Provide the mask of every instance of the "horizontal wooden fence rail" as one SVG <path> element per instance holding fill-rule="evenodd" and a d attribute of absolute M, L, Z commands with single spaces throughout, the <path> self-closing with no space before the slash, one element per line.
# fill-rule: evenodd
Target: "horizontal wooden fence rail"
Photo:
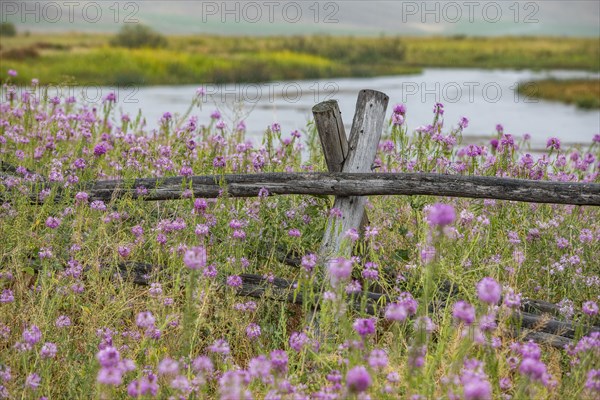
<path fill-rule="evenodd" d="M 151 178 L 137 179 L 128 183 L 118 180 L 108 180 L 80 186 L 80 190 L 86 190 L 92 200 L 108 200 L 119 197 L 130 196 L 137 198 L 137 188 L 146 187 L 149 193 L 141 198 L 151 201 L 181 199 L 187 189 L 191 189 L 196 197 L 214 198 L 222 195 L 224 190 L 232 197 L 254 197 L 259 195 L 261 189 L 266 189 L 271 194 L 288 195 L 293 194 L 349 196 L 386 195 L 426 195 L 493 199 L 526 202 L 600 206 L 600 184 L 594 183 L 540 181 L 486 176 L 470 176 L 423 173 L 263 173 L 259 174 L 232 174 L 185 177 Z"/>

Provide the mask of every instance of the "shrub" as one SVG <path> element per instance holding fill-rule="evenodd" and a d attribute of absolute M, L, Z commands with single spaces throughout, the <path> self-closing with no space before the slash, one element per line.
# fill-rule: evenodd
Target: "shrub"
<path fill-rule="evenodd" d="M 16 29 L 13 23 L 7 22 L 2 22 L 4 23 L 0 23 L 0 36 L 12 37 L 16 36 Z"/>
<path fill-rule="evenodd" d="M 112 46 L 132 48 L 137 48 L 148 47 L 153 48 L 166 47 L 167 41 L 164 36 L 147 26 L 137 24 L 139 25 L 127 25 L 122 28 L 117 35 L 111 41 Z"/>

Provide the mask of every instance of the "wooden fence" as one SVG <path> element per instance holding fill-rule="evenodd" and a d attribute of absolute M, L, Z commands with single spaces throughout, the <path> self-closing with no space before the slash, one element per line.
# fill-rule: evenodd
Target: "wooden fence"
<path fill-rule="evenodd" d="M 600 184 L 594 183 L 537 181 L 495 177 L 451 175 L 424 173 L 371 173 L 383 129 L 389 97 L 383 93 L 371 90 L 363 90 L 359 93 L 349 139 L 347 138 L 338 104 L 332 100 L 315 105 L 312 110 L 329 173 L 271 173 L 238 175 L 234 174 L 189 177 L 147 178 L 126 182 L 116 180 L 102 181 L 81 185 L 81 190 L 86 190 L 92 199 L 108 200 L 124 196 L 138 197 L 136 187 L 152 188 L 141 199 L 152 201 L 181 199 L 185 190 L 191 189 L 195 197 L 215 198 L 226 192 L 226 196 L 237 197 L 257 196 L 265 188 L 271 195 L 302 194 L 335 196 L 334 207 L 341 211 L 341 218 L 330 217 L 321 244 L 320 259 L 325 261 L 334 256 L 350 256 L 350 248 L 341 245 L 345 232 L 352 228 L 357 230 L 369 223 L 364 208 L 367 195 L 426 195 L 496 199 L 526 202 L 600 206 Z M 520 324 L 526 328 L 536 328 L 527 337 L 561 347 L 573 338 L 574 328 L 570 322 L 556 320 L 557 308 L 552 304 L 527 299 L 519 314 Z M 294 302 L 301 301 L 301 297 L 292 296 L 294 282 L 278 278 L 272 281 L 250 274 L 242 274 L 243 286 L 238 290 L 241 295 L 261 297 L 267 294 L 273 298 Z M 143 276 L 153 267 L 146 264 L 121 264 L 122 272 L 133 269 L 135 282 L 144 284 Z M 369 303 L 365 311 L 375 314 L 377 306 L 390 300 L 385 294 L 367 293 Z M 287 258 L 288 264 L 297 265 L 299 260 L 290 262 Z M 592 331 L 600 328 L 591 326 Z M 60 201 L 60 194 L 55 198 Z"/>

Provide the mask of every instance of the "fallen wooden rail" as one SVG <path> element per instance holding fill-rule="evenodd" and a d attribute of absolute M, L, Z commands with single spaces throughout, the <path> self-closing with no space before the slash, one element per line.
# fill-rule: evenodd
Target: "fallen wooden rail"
<path fill-rule="evenodd" d="M 256 197 L 263 188 L 271 194 L 335 195 L 341 196 L 396 195 L 425 195 L 509 200 L 523 202 L 586 205 L 600 206 L 600 184 L 593 183 L 541 181 L 481 176 L 448 175 L 427 173 L 262 173 L 260 174 L 233 174 L 184 177 L 152 178 L 143 178 L 128 182 L 117 180 L 98 181 L 92 184 L 82 185 L 78 189 L 87 191 L 92 200 L 109 200 L 113 198 L 124 197 L 140 198 L 150 201 L 181 199 L 187 189 L 191 189 L 196 197 L 213 198 L 221 196 L 225 192 L 232 197 Z M 148 189 L 148 194 L 138 197 L 137 190 L 140 186 Z"/>
<path fill-rule="evenodd" d="M 556 307 L 553 303 L 527 299 L 522 302 L 521 309 L 513 313 L 513 334 L 558 348 L 562 348 L 574 340 L 576 329 L 571 321 L 560 321 L 545 312 L 536 313 L 530 312 L 539 307 L 553 313 Z M 243 284 L 235 290 L 237 295 L 258 298 L 263 298 L 297 304 L 302 304 L 304 299 L 301 293 L 295 293 L 296 281 L 276 277 L 269 279 L 259 275 L 245 273 L 240 275 Z M 352 306 L 355 310 L 365 312 L 370 315 L 377 315 L 393 300 L 388 295 L 377 293 L 367 292 L 357 295 L 352 301 Z M 146 277 L 154 271 L 164 270 L 164 267 L 154 266 L 149 263 L 122 263 L 118 265 L 120 272 L 124 278 L 132 280 L 136 284 L 145 285 L 149 283 Z M 600 326 L 588 326 L 582 329 L 584 335 L 593 332 L 600 332 Z M 360 300 L 360 296 L 366 296 L 366 301 L 363 306 Z M 320 304 L 320 299 L 316 298 L 315 304 Z M 444 303 L 437 306 L 445 307 Z M 434 312 L 434 307 L 429 308 Z"/>
<path fill-rule="evenodd" d="M 569 321 L 560 321 L 552 318 L 547 314 L 538 315 L 521 310 L 529 308 L 525 305 L 521 309 L 513 314 L 514 323 L 521 327 L 514 326 L 513 334 L 522 335 L 525 340 L 533 340 L 539 343 L 544 343 L 561 349 L 575 339 L 575 326 Z M 291 303 L 302 304 L 303 300 L 300 293 L 294 294 L 295 282 L 286 279 L 276 278 L 269 280 L 258 275 L 250 274 L 241 274 L 243 285 L 237 289 L 237 295 L 259 298 L 267 298 Z M 363 311 L 370 315 L 375 315 L 382 310 L 392 300 L 388 295 L 368 292 L 363 294 L 367 297 L 367 301 L 363 309 L 358 298 L 352 303 L 355 310 Z M 600 327 L 594 326 L 589 326 L 582 330 L 585 335 L 593 332 L 600 332 Z M 529 305 L 537 301 L 529 300 Z"/>
<path fill-rule="evenodd" d="M 552 314 L 557 313 L 557 306 L 548 302 L 529 299 L 522 300 L 521 309 L 513 313 L 512 335 L 521 336 L 525 339 L 547 344 L 557 348 L 562 348 L 573 341 L 576 336 L 576 328 L 571 321 L 563 321 L 553 318 Z M 260 275 L 244 273 L 240 275 L 243 284 L 235 289 L 236 295 L 263 298 L 295 304 L 302 304 L 304 299 L 301 293 L 295 293 L 296 282 L 292 280 L 276 277 L 268 279 Z M 117 265 L 117 270 L 122 278 L 135 284 L 145 286 L 150 284 L 150 278 L 153 274 L 167 271 L 167 267 L 141 262 L 122 262 Z M 372 315 L 377 315 L 393 300 L 389 295 L 379 293 L 368 292 L 358 294 L 350 301 L 353 309 Z M 582 328 L 582 334 L 588 334 L 592 332 L 600 332 L 600 326 L 587 326 Z M 40 266 L 31 259 L 28 265 L 36 271 L 40 272 Z M 429 309 L 433 312 L 441 307 L 445 307 L 444 303 L 438 303 L 434 308 L 432 304 Z M 320 303 L 318 294 L 314 302 L 317 308 Z M 361 295 L 366 297 L 365 304 L 360 301 Z M 107 270 L 111 270 L 111 265 L 103 265 Z M 443 281 L 442 288 L 449 289 Z M 85 267 L 86 272 L 89 267 Z M 223 287 L 227 286 L 223 282 Z"/>

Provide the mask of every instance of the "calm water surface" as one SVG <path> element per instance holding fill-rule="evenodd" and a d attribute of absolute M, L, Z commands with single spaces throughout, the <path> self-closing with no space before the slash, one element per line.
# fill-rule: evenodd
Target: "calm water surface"
<path fill-rule="evenodd" d="M 285 133 L 306 128 L 314 104 L 332 98 L 338 100 L 348 132 L 352 119 L 358 90 L 366 88 L 378 90 L 390 95 L 389 115 L 394 104 L 404 102 L 407 106 L 407 122 L 410 130 L 431 123 L 433 104 L 439 101 L 445 105 L 445 126 L 454 125 L 463 115 L 470 119 L 470 124 L 464 132 L 465 140 L 480 140 L 493 134 L 497 123 L 503 123 L 506 132 L 518 136 L 528 133 L 532 136 L 532 147 L 544 147 L 546 139 L 551 136 L 559 137 L 564 143 L 589 143 L 594 135 L 600 133 L 600 110 L 579 110 L 574 106 L 539 100 L 516 94 L 516 83 L 534 79 L 547 78 L 596 77 L 600 75 L 581 71 L 548 71 L 542 72 L 501 70 L 456 69 L 426 69 L 419 75 L 277 82 L 259 84 L 217 85 L 204 85 L 208 95 L 202 96 L 202 107 L 192 109 L 192 115 L 197 115 L 201 124 L 209 123 L 211 112 L 218 108 L 230 127 L 243 118 L 251 138 L 257 145 L 267 125 L 278 121 Z M 138 90 L 122 89 L 119 97 L 118 108 L 134 117 L 142 109 L 149 128 L 156 128 L 163 113 L 182 114 L 187 110 L 200 85 L 143 87 Z"/>

